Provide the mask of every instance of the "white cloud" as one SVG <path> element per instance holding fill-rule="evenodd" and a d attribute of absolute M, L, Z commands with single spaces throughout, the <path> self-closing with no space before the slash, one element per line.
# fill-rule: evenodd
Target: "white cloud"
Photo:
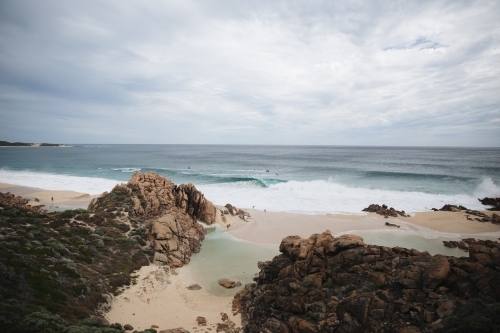
<path fill-rule="evenodd" d="M 499 104 L 500 76 L 500 5 L 495 1 L 462 2 L 458 1 L 400 2 L 385 1 L 366 3 L 313 1 L 306 3 L 276 2 L 190 1 L 158 1 L 135 1 L 76 2 L 54 1 L 39 3 L 20 1 L 0 4 L 0 115 L 5 120 L 0 127 L 5 139 L 24 140 L 28 135 L 38 135 L 31 140 L 75 142 L 214 143 L 475 145 L 500 146 Z M 79 118 L 86 118 L 77 131 L 68 131 Z M 45 116 L 58 118 L 58 122 L 39 122 Z M 33 132 L 33 127 L 43 123 L 44 127 Z"/>

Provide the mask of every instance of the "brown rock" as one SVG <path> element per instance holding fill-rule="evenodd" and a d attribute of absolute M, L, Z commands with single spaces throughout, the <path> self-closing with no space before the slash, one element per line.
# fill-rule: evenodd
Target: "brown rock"
<path fill-rule="evenodd" d="M 43 209 L 44 205 L 38 205 L 34 206 L 28 205 L 29 200 L 21 197 L 22 196 L 16 196 L 8 192 L 6 193 L 0 192 L 0 205 L 18 208 L 33 212 L 37 212 L 41 214 L 47 214 L 47 211 Z"/>
<path fill-rule="evenodd" d="M 106 210 L 110 206 L 115 207 L 120 205 L 130 216 L 135 218 L 146 219 L 148 234 L 147 240 L 152 253 L 148 252 L 149 256 L 154 254 L 154 265 L 168 265 L 172 267 L 179 267 L 189 262 L 191 254 L 199 252 L 201 248 L 201 243 L 204 239 L 206 231 L 197 221 L 201 221 L 210 224 L 214 222 L 216 210 L 212 203 L 204 198 L 203 194 L 196 189 L 192 184 L 175 185 L 169 180 L 159 175 L 150 172 L 143 174 L 136 172 L 128 183 L 118 185 L 109 193 L 105 192 L 98 198 L 92 200 L 88 208 L 89 213 Z"/>
<path fill-rule="evenodd" d="M 218 284 L 224 287 L 225 288 L 234 288 L 236 286 L 236 282 L 228 279 L 220 279 L 219 281 L 218 279 Z"/>
<path fill-rule="evenodd" d="M 201 286 L 197 284 L 194 284 L 189 286 L 188 285 L 187 289 L 192 290 L 199 290 L 203 288 Z"/>
<path fill-rule="evenodd" d="M 198 316 L 196 319 L 198 326 L 206 326 L 207 324 L 205 317 Z"/>
<path fill-rule="evenodd" d="M 123 327 L 123 329 L 127 331 L 135 329 L 132 327 L 134 326 L 132 326 L 129 324 L 125 324 Z"/>
<path fill-rule="evenodd" d="M 190 332 L 181 327 L 177 328 L 176 328 L 164 330 L 159 331 L 159 333 L 190 333 Z"/>
<path fill-rule="evenodd" d="M 446 258 L 442 258 L 432 263 L 424 270 L 422 274 L 422 278 L 423 286 L 427 288 L 433 289 L 435 288 L 446 279 L 447 276 L 450 271 L 450 264 Z"/>

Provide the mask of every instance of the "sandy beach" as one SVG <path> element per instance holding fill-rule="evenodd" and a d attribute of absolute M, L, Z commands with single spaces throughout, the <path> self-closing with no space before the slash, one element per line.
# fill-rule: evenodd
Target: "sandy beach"
<path fill-rule="evenodd" d="M 243 220 L 236 216 L 221 215 L 222 206 L 217 206 L 216 222 L 221 228 L 217 229 L 233 247 L 241 246 L 242 242 L 249 246 L 268 245 L 276 249 L 283 238 L 290 235 L 305 237 L 328 230 L 337 235 L 348 233 L 358 233 L 364 237 L 378 234 L 378 239 L 391 238 L 391 244 L 413 248 L 416 240 L 434 241 L 433 246 L 440 251 L 450 250 L 443 247 L 441 239 L 455 240 L 466 237 L 489 239 L 498 239 L 500 235 L 500 225 L 467 220 L 463 212 L 419 212 L 410 217 L 386 218 L 373 213 L 354 215 L 337 215 L 331 214 L 311 215 L 282 212 L 273 212 L 241 208 L 252 216 L 247 220 Z M 222 322 L 220 313 L 226 313 L 235 324 L 240 326 L 240 318 L 231 316 L 231 303 L 234 295 L 241 287 L 217 294 L 213 289 L 220 286 L 203 288 L 199 290 L 191 290 L 186 288 L 194 283 L 203 285 L 204 280 L 212 277 L 194 275 L 197 267 L 193 265 L 194 260 L 189 264 L 173 271 L 167 268 L 152 266 L 144 266 L 137 274 L 136 284 L 124 289 L 122 293 L 113 299 L 110 311 L 105 315 L 109 321 L 132 325 L 138 331 L 157 325 L 159 330 L 180 327 L 197 332 L 205 331 L 210 328 L 215 332 L 215 325 Z M 71 191 L 52 191 L 1 183 L 0 192 L 9 192 L 31 199 L 37 198 L 41 201 L 32 204 L 44 204 L 49 207 L 54 196 L 54 206 L 86 208 L 92 197 L 88 194 Z M 266 260 L 270 258 L 256 258 L 245 271 L 250 281 L 259 260 Z M 223 263 L 216 263 L 218 258 L 215 252 L 215 257 L 210 254 L 204 258 L 218 265 L 228 265 Z M 205 317 L 208 325 L 197 327 L 197 316 Z M 453 255 L 466 255 L 462 250 L 452 249 L 457 252 L 446 252 Z M 400 228 L 385 226 L 386 221 L 400 226 Z M 203 245 L 201 251 L 211 251 L 208 245 Z M 246 247 L 244 251 L 254 252 Z M 482 211 L 489 215 L 493 212 Z"/>
<path fill-rule="evenodd" d="M 24 197 L 30 200 L 29 205 L 45 205 L 45 209 L 55 208 L 55 206 L 62 207 L 66 207 L 67 209 L 76 208 L 86 208 L 90 202 L 96 195 L 92 196 L 86 193 L 77 192 L 69 190 L 51 190 L 29 187 L 4 183 L 0 183 L 0 192 L 9 192 L 15 195 Z M 40 201 L 35 201 L 36 198 Z"/>
<path fill-rule="evenodd" d="M 358 231 L 379 230 L 392 230 L 396 228 L 385 226 L 386 222 L 399 225 L 399 231 L 410 231 L 425 234 L 452 234 L 456 237 L 460 236 L 469 237 L 473 235 L 481 235 L 486 238 L 500 238 L 500 225 L 467 220 L 463 212 L 422 212 L 410 217 L 385 218 L 372 212 L 364 215 L 335 215 L 329 214 L 311 215 L 281 212 L 266 212 L 258 210 L 246 209 L 252 217 L 249 222 L 245 222 L 238 218 L 236 223 L 229 230 L 231 234 L 237 238 L 258 243 L 280 243 L 281 239 L 289 235 L 298 235 L 305 238 L 314 233 L 320 233 L 328 229 L 334 234 L 354 233 Z M 483 211 L 491 216 L 492 212 Z"/>
<path fill-rule="evenodd" d="M 214 331 L 217 323 L 222 323 L 221 313 L 226 313 L 231 321 L 240 326 L 240 316 L 232 316 L 231 309 L 232 297 L 221 297 L 210 294 L 203 290 L 191 290 L 186 288 L 196 283 L 188 266 L 173 270 L 167 267 L 145 266 L 137 273 L 137 284 L 125 289 L 123 293 L 113 299 L 110 310 L 105 317 L 111 322 L 118 322 L 131 325 L 137 330 L 143 330 L 156 324 L 158 331 L 179 327 L 183 327 L 193 332 L 198 332 L 198 329 L 210 329 Z M 198 327 L 196 319 L 200 316 L 205 317 L 207 325 Z"/>

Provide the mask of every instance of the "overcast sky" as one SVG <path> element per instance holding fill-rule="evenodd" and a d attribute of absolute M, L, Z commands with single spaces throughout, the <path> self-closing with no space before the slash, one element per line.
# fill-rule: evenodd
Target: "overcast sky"
<path fill-rule="evenodd" d="M 32 1 L 0 1 L 0 140 L 34 142 L 95 143 L 177 143 L 378 145 L 500 146 L 500 1 L 242 1 L 167 1 L 163 0 L 117 1 Z"/>

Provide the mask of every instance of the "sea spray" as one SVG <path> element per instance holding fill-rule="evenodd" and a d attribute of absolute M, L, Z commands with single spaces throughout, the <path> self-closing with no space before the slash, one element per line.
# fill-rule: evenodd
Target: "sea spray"
<path fill-rule="evenodd" d="M 283 211 L 310 214 L 337 213 L 362 214 L 362 209 L 374 203 L 385 204 L 400 210 L 404 210 L 408 213 L 427 211 L 434 207 L 440 208 L 447 203 L 463 205 L 471 209 L 485 209 L 476 197 L 465 194 L 450 195 L 446 194 L 434 194 L 419 192 L 398 191 L 346 186 L 330 181 L 317 180 L 304 182 L 292 181 L 272 185 L 267 188 L 237 184 L 202 185 L 198 188 L 216 204 L 223 205 L 228 202 L 239 207 L 262 209 L 270 211 Z"/>

